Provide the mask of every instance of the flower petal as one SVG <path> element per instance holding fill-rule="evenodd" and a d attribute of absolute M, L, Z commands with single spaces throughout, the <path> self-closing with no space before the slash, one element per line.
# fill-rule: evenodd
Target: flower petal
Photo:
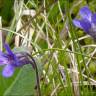
<path fill-rule="evenodd" d="M 0 66 L 7 64 L 8 61 L 4 58 L 5 59 L 0 59 Z"/>
<path fill-rule="evenodd" d="M 92 21 L 95 25 L 96 24 L 96 13 L 92 15 Z"/>
<path fill-rule="evenodd" d="M 86 19 L 85 18 L 90 21 L 91 21 L 91 19 L 92 13 L 88 7 L 89 6 L 84 6 L 86 7 L 81 8 L 79 12 L 79 13 L 82 17 L 82 18 Z"/>
<path fill-rule="evenodd" d="M 73 22 L 74 25 L 79 28 L 83 28 L 82 27 L 80 24 L 80 20 L 74 19 Z"/>
<path fill-rule="evenodd" d="M 88 33 L 90 31 L 91 27 L 91 23 L 86 19 L 82 19 L 81 21 L 80 19 L 80 25 L 81 25 L 83 30 Z"/>
<path fill-rule="evenodd" d="M 8 44 L 5 43 L 4 46 L 7 52 L 12 56 L 14 56 L 14 55 L 10 48 Z"/>
<path fill-rule="evenodd" d="M 12 56 L 15 63 L 18 63 L 18 60 L 16 56 L 11 50 L 8 44 L 5 43 L 4 46 L 6 50 L 9 54 L 10 55 Z"/>
<path fill-rule="evenodd" d="M 4 53 L 0 51 L 0 66 L 3 65 L 7 64 L 8 62 L 8 58 L 7 54 Z"/>
<path fill-rule="evenodd" d="M 6 65 L 3 70 L 2 75 L 5 77 L 11 77 L 13 75 L 14 71 L 14 67 L 11 65 Z"/>

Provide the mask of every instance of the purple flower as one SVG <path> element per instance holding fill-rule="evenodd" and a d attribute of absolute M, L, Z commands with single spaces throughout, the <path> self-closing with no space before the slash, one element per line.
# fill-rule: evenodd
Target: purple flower
<path fill-rule="evenodd" d="M 8 44 L 4 44 L 5 50 L 6 48 L 7 53 L 2 53 L 4 52 L 0 51 L 0 66 L 5 65 L 4 69 L 3 70 L 2 75 L 5 77 L 11 77 L 13 75 L 14 71 L 14 70 L 16 67 L 20 67 L 26 64 L 32 64 L 32 62 L 31 58 L 28 57 L 28 53 L 25 52 L 13 53 L 10 48 Z"/>
<path fill-rule="evenodd" d="M 80 20 L 76 19 L 73 20 L 73 24 L 77 27 L 82 29 L 88 34 L 94 38 L 96 41 L 96 13 L 93 13 L 92 15 L 92 13 L 88 7 L 89 6 L 84 6 L 84 7 L 80 9 L 79 13 L 81 17 L 81 19 Z"/>

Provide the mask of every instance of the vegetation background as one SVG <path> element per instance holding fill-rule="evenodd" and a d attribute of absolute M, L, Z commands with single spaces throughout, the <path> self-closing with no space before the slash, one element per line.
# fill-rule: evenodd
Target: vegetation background
<path fill-rule="evenodd" d="M 84 6 L 88 5 L 91 11 L 95 13 L 96 11 L 96 0 L 0 0 L 0 45 L 1 51 L 3 47 L 2 39 L 10 45 L 11 49 L 13 49 L 13 52 L 30 51 L 30 52 L 35 59 L 36 63 L 37 63 L 40 80 L 40 84 L 41 92 L 42 96 L 96 96 L 96 45 L 96 41 L 82 30 L 75 27 L 74 26 L 72 22 L 73 19 L 79 17 L 78 13 L 80 9 Z M 10 78 L 4 78 L 2 75 L 2 67 L 0 67 L 0 96 L 12 96 L 16 95 L 20 96 L 24 96 L 28 95 L 29 96 L 33 96 L 37 95 L 36 80 L 35 72 L 34 71 L 31 67 L 30 65 L 26 65 L 22 68 L 17 68 L 14 75 Z"/>

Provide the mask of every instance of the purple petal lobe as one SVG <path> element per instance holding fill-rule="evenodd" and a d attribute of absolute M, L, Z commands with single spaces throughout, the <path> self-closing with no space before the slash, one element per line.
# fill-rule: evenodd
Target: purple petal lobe
<path fill-rule="evenodd" d="M 74 25 L 79 28 L 83 28 L 82 27 L 80 24 L 80 20 L 74 19 L 73 22 Z"/>
<path fill-rule="evenodd" d="M 3 65 L 7 64 L 8 63 L 8 59 L 5 53 L 4 55 L 0 55 L 0 66 Z"/>
<path fill-rule="evenodd" d="M 84 31 L 88 33 L 91 28 L 91 23 L 86 19 L 82 19 L 81 21 L 80 19 L 80 24 L 82 27 Z"/>
<path fill-rule="evenodd" d="M 89 8 L 87 7 L 89 6 L 86 6 L 80 9 L 79 14 L 83 17 L 81 18 L 85 18 L 90 21 L 91 21 L 91 18 L 92 14 Z"/>
<path fill-rule="evenodd" d="M 12 56 L 14 56 L 14 55 L 10 48 L 8 44 L 4 44 L 4 46 L 7 52 Z"/>
<path fill-rule="evenodd" d="M 11 77 L 13 75 L 14 71 L 14 67 L 10 65 L 6 65 L 3 70 L 2 75 L 5 77 Z"/>
<path fill-rule="evenodd" d="M 18 63 L 18 60 L 16 56 L 11 50 L 8 44 L 5 43 L 4 46 L 6 50 L 13 59 L 15 63 Z"/>
<path fill-rule="evenodd" d="M 92 21 L 95 25 L 96 24 L 96 13 L 92 15 Z"/>
<path fill-rule="evenodd" d="M 0 59 L 0 66 L 7 64 L 5 60 Z"/>

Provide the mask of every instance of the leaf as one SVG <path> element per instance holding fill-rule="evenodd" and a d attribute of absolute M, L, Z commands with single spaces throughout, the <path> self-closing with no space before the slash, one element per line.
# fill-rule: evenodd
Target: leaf
<path fill-rule="evenodd" d="M 17 77 L 13 83 L 5 92 L 4 96 L 12 96 L 16 95 L 18 96 L 22 96 L 29 95 L 27 96 L 31 95 L 34 95 L 35 91 L 34 89 L 36 84 L 36 78 L 35 71 L 32 67 L 31 65 L 25 65 L 20 71 L 20 72 Z"/>

